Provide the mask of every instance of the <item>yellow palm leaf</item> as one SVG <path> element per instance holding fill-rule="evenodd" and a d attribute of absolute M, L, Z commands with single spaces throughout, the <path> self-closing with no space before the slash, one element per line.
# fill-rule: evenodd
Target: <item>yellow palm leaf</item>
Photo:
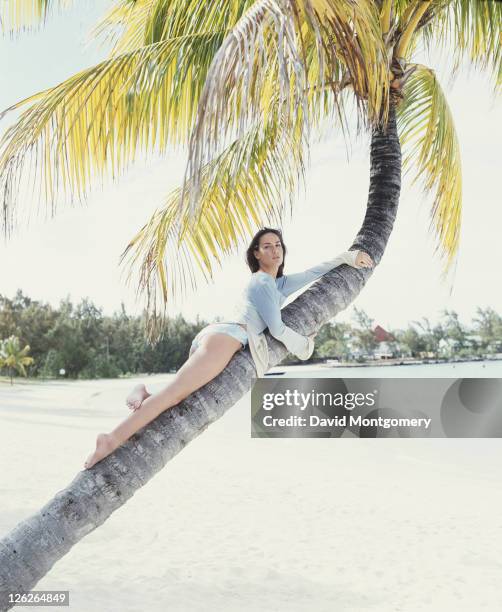
<path fill-rule="evenodd" d="M 435 231 L 440 252 L 445 259 L 444 274 L 448 271 L 456 255 L 459 243 L 462 199 L 462 180 L 460 150 L 452 116 L 444 94 L 432 70 L 424 66 L 419 65 L 406 84 L 404 101 L 398 108 L 398 127 L 404 152 L 403 164 L 407 171 L 415 174 L 414 182 L 421 179 L 426 192 L 433 192 L 433 203 L 431 213 L 431 227 Z"/>
<path fill-rule="evenodd" d="M 94 30 L 94 35 L 114 42 L 112 54 L 116 55 L 158 42 L 197 33 L 219 33 L 224 36 L 230 28 L 234 26 L 247 8 L 253 4 L 254 0 L 213 0 L 209 3 L 198 0 L 124 0 L 111 8 Z"/>
<path fill-rule="evenodd" d="M 51 10 L 61 7 L 65 8 L 71 4 L 71 0 L 2 0 L 0 3 L 0 27 L 3 33 L 16 33 L 23 30 L 32 29 L 38 26 L 44 22 Z"/>
<path fill-rule="evenodd" d="M 181 1 L 134 2 L 140 8 L 124 13 L 127 3 L 122 5 L 123 18 L 138 13 L 143 20 L 142 36 L 159 41 L 121 53 L 7 109 L 23 111 L 14 125 L 4 133 L 0 150 L 0 187 L 5 195 L 3 221 L 7 233 L 14 223 L 16 191 L 26 160 L 36 161 L 35 189 L 50 206 L 54 215 L 58 192 L 62 192 L 67 200 L 85 196 L 93 178 L 101 178 L 108 173 L 116 176 L 139 154 L 153 150 L 162 152 L 171 144 L 177 145 L 187 141 L 208 70 L 229 28 L 244 10 L 245 2 L 230 2 L 228 11 L 219 12 L 215 9 L 222 6 L 222 0 L 214 4 L 189 1 L 184 11 Z M 323 83 L 340 80 L 344 70 L 355 91 L 364 116 L 363 97 L 374 115 L 378 106 L 385 106 L 387 77 L 377 15 L 369 0 L 318 0 L 312 2 L 304 0 L 296 13 L 290 8 L 282 39 L 256 41 L 243 35 L 239 39 L 246 49 L 258 44 L 263 46 L 268 64 L 264 65 L 248 56 L 241 61 L 242 74 L 235 77 L 248 85 L 235 94 L 231 102 L 234 121 L 242 128 L 253 114 L 266 123 L 271 101 L 279 92 L 283 100 L 283 115 L 293 122 L 301 111 L 305 128 L 336 105 L 336 98 L 325 93 Z M 155 8 L 154 15 L 145 16 L 145 8 Z M 220 118 L 216 117 L 212 127 L 221 128 Z M 291 27 L 299 40 L 290 41 Z M 225 132 L 223 128 L 214 138 L 219 141 Z M 284 14 L 275 10 L 271 13 L 277 17 Z M 281 6 L 294 6 L 281 0 Z M 128 37 L 126 46 L 135 41 Z M 209 136 L 208 148 L 214 139 Z"/>
<path fill-rule="evenodd" d="M 333 75 L 335 80 L 340 80 L 342 70 L 346 73 L 359 103 L 360 117 L 375 123 L 387 112 L 389 87 L 388 78 L 388 61 L 382 38 L 378 14 L 375 5 L 369 0 L 258 0 L 243 16 L 222 43 L 209 69 L 199 102 L 196 119 L 189 146 L 189 158 L 185 180 L 191 187 L 182 191 L 183 201 L 187 195 L 191 214 L 195 214 L 203 169 L 226 145 L 229 139 L 242 134 L 248 124 L 260 121 L 267 123 L 267 111 L 263 98 L 277 97 L 282 120 L 286 126 L 296 124 L 298 115 L 302 115 L 304 132 L 310 132 L 312 118 L 308 111 L 316 87 L 323 91 L 327 75 Z"/>
<path fill-rule="evenodd" d="M 423 39 L 428 49 L 442 48 L 448 52 L 448 56 L 454 60 L 454 72 L 457 71 L 462 59 L 467 59 L 477 66 L 493 72 L 495 89 L 502 87 L 502 2 L 495 0 L 436 0 L 437 6 L 434 12 L 434 18 L 422 29 Z"/>
<path fill-rule="evenodd" d="M 62 83 L 12 106 L 3 113 L 22 109 L 20 117 L 3 135 L 0 148 L 0 182 L 4 195 L 4 229 L 9 230 L 13 222 L 16 189 L 25 164 L 30 158 L 36 162 L 38 173 L 34 178 L 40 181 L 36 186 L 44 200 L 53 204 L 59 191 L 69 198 L 84 196 L 90 186 L 92 177 L 99 178 L 107 174 L 117 175 L 140 154 L 149 151 L 165 151 L 169 145 L 176 145 L 186 141 L 207 70 L 221 39 L 220 33 L 193 34 L 159 42 L 111 58 L 73 76 Z"/>

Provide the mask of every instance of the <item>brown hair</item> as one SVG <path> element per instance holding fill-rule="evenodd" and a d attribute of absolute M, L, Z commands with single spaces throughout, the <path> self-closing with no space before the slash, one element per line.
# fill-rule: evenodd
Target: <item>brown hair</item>
<path fill-rule="evenodd" d="M 283 251 L 283 260 L 278 270 L 276 278 L 283 276 L 283 272 L 286 253 L 286 247 L 283 241 L 281 230 L 264 227 L 257 232 L 253 238 L 246 252 L 246 261 L 252 273 L 256 272 L 260 269 L 259 262 L 256 258 L 254 253 L 259 247 L 261 237 L 267 233 L 273 233 L 278 237 L 281 243 Z"/>

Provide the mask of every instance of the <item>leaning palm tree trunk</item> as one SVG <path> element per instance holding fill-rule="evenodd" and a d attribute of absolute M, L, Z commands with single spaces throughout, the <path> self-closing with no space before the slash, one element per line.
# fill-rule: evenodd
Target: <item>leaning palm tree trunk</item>
<path fill-rule="evenodd" d="M 395 108 L 393 103 L 389 111 L 389 116 L 386 130 L 375 128 L 372 134 L 370 164 L 370 183 L 366 214 L 362 226 L 350 248 L 362 250 L 368 253 L 377 265 L 381 260 L 395 220 L 400 195 L 402 162 L 400 141 L 397 132 Z M 356 269 L 343 264 L 328 273 L 283 310 L 283 321 L 300 333 L 309 334 L 317 330 L 324 324 L 349 305 L 357 296 L 372 274 L 374 269 Z M 283 359 L 287 352 L 283 344 L 269 337 L 269 347 L 271 355 L 271 364 L 275 365 Z"/>
<path fill-rule="evenodd" d="M 220 375 L 176 406 L 166 411 L 94 468 L 80 472 L 64 490 L 60 491 L 41 510 L 19 524 L 0 542 L 0 611 L 10 609 L 9 593 L 29 590 L 83 537 L 98 527 L 186 445 L 226 412 L 251 388 L 255 372 L 250 354 L 248 350 L 237 353 Z M 396 216 L 400 190 L 401 156 L 394 109 L 391 109 L 387 130 L 375 129 L 372 136 L 370 189 L 366 217 L 352 247 L 367 251 L 377 264 L 381 259 Z M 328 273 L 283 311 L 285 321 L 300 333 L 312 333 L 355 299 L 371 274 L 371 270 L 354 268 L 344 265 Z M 270 366 L 277 365 L 285 356 L 287 351 L 283 345 L 267 334 L 270 351 Z"/>

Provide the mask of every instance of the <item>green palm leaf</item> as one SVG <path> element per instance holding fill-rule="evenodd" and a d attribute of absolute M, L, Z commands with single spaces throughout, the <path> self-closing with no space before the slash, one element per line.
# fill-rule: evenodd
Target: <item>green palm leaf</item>
<path fill-rule="evenodd" d="M 22 350 L 20 346 L 19 338 L 15 336 L 11 336 L 0 343 L 0 368 L 10 368 L 16 370 L 24 376 L 28 375 L 26 374 L 25 366 L 31 365 L 34 361 L 34 359 L 27 355 L 30 350 L 30 346 L 26 345 Z"/>
<path fill-rule="evenodd" d="M 430 229 L 434 226 L 441 255 L 446 258 L 445 271 L 449 268 L 457 252 L 460 232 L 462 195 L 462 180 L 460 150 L 452 116 L 444 94 L 432 70 L 419 64 L 406 85 L 404 102 L 398 107 L 398 127 L 404 152 L 403 163 L 408 172 L 416 173 L 414 182 L 421 179 L 427 193 L 433 191 L 433 200 Z"/>

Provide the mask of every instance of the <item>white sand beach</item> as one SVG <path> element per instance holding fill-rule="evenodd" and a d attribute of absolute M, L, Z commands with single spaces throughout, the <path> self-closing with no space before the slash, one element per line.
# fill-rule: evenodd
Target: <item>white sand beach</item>
<path fill-rule="evenodd" d="M 78 543 L 35 588 L 69 590 L 71 612 L 118 612 L 305 611 L 446 611 L 501 610 L 502 489 L 500 482 L 502 443 L 499 439 L 251 439 L 249 394 L 188 446 L 103 525 Z M 132 385 L 144 379 L 150 392 L 159 389 L 170 375 L 136 379 L 0 385 L 1 467 L 0 537 L 39 508 L 71 481 L 93 447 L 96 433 L 108 430 L 129 413 L 123 401 Z"/>

